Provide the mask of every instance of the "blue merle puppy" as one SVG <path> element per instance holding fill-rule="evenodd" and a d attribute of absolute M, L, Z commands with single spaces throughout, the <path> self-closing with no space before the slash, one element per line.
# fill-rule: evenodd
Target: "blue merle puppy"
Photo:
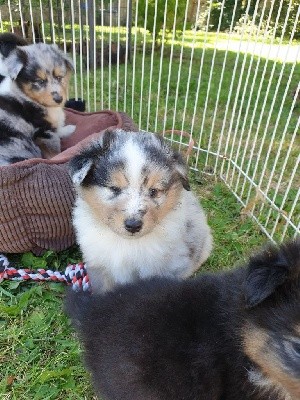
<path fill-rule="evenodd" d="M 24 46 L 16 46 L 2 62 L 7 72 L 7 78 L 0 84 L 0 165 L 9 165 L 16 162 L 38 157 L 50 158 L 60 152 L 60 138 L 68 136 L 75 131 L 75 126 L 71 125 L 65 126 L 65 116 L 63 108 L 67 95 L 68 82 L 73 68 L 71 60 L 55 45 L 41 43 Z"/>

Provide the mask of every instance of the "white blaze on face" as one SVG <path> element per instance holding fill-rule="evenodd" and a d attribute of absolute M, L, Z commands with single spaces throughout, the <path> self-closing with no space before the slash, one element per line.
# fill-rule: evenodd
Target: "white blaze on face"
<path fill-rule="evenodd" d="M 145 164 L 145 159 L 146 159 L 144 151 L 133 141 L 130 138 L 125 144 L 122 150 L 122 156 L 124 156 L 126 163 L 125 170 L 126 168 L 126 176 L 129 182 L 128 193 L 128 201 L 125 212 L 128 216 L 132 216 L 136 215 L 139 211 L 143 209 L 143 201 L 140 192 L 143 177 L 142 174 L 142 170 Z"/>

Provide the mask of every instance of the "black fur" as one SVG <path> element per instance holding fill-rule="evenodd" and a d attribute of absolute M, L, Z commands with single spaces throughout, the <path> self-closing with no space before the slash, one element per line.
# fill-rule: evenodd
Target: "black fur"
<path fill-rule="evenodd" d="M 27 44 L 26 40 L 19 36 L 12 33 L 4 33 L 0 34 L 0 52 L 5 58 L 9 55 L 12 50 L 16 48 L 16 46 L 22 46 L 27 45 Z"/>
<path fill-rule="evenodd" d="M 299 399 L 300 386 L 300 239 L 277 248 L 271 247 L 251 259 L 246 267 L 219 274 L 206 274 L 181 282 L 160 278 L 152 279 L 121 287 L 103 296 L 70 291 L 67 298 L 66 309 L 79 333 L 85 349 L 86 364 L 92 375 L 97 394 L 103 399 L 124 400 L 286 400 L 281 392 L 270 386 L 262 390 L 249 379 L 249 371 L 260 371 L 261 358 L 251 359 L 244 352 L 244 335 L 248 335 L 248 326 L 254 327 L 255 332 L 266 332 L 268 338 L 262 352 L 274 351 L 283 366 L 284 373 L 296 379 L 296 396 L 290 398 L 294 400 Z"/>
<path fill-rule="evenodd" d="M 22 46 L 27 45 L 27 42 L 21 37 L 13 33 L 9 33 L 8 32 L 0 34 L 0 59 L 1 59 L 1 55 L 4 60 L 17 46 Z M 2 73 L 3 73 L 1 70 L 0 79 L 0 84 L 5 78 L 4 74 L 3 76 Z M 0 65 L 1 64 L 3 60 L 1 60 L 0 61 Z"/>
<path fill-rule="evenodd" d="M 20 100 L 14 97 L 0 95 L 0 109 L 7 113 L 7 115 L 13 115 L 25 121 L 32 126 L 32 138 L 25 134 L 16 126 L 7 123 L 4 119 L 0 119 L 0 129 L 1 133 L 0 140 L 0 145 L 5 145 L 12 141 L 13 138 L 18 138 L 26 142 L 39 137 L 48 137 L 48 133 L 52 128 L 51 124 L 45 120 L 45 111 L 36 103 L 29 101 Z M 33 142 L 31 146 L 35 146 Z"/>
<path fill-rule="evenodd" d="M 11 115 L 14 115 L 20 118 L 33 125 L 36 130 L 39 129 L 44 131 L 53 129 L 50 123 L 47 121 L 45 119 L 46 114 L 44 109 L 37 103 L 31 102 L 33 101 L 19 100 L 18 98 L 5 95 L 6 96 L 0 95 L 0 109 L 6 112 Z M 0 123 L 2 122 L 0 119 Z"/>

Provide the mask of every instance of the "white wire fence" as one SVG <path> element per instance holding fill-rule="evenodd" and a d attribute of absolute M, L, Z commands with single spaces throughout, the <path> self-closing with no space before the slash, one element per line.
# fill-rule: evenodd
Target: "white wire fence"
<path fill-rule="evenodd" d="M 167 138 L 183 148 L 188 145 L 184 132 L 188 132 L 194 140 L 193 152 L 188 159 L 192 170 L 219 176 L 242 204 L 242 213 L 251 216 L 271 240 L 278 241 L 300 234 L 300 176 L 299 172 L 300 152 L 300 20 L 300 0 L 227 1 L 171 0 L 85 0 L 50 0 L 46 2 L 39 0 L 9 0 L 0 9 L 1 31 L 14 30 L 33 42 L 40 41 L 56 43 L 73 57 L 75 68 L 70 97 L 85 99 L 88 111 L 111 109 L 127 112 L 142 129 L 164 133 L 168 131 Z"/>

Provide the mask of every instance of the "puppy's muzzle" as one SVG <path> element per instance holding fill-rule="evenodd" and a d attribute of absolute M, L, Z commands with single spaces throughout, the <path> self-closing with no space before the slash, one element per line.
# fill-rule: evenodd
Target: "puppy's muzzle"
<path fill-rule="evenodd" d="M 139 232 L 142 228 L 143 224 L 142 220 L 133 218 L 129 218 L 124 221 L 125 228 L 126 230 L 131 233 L 135 233 Z"/>
<path fill-rule="evenodd" d="M 58 104 L 62 103 L 63 99 L 63 97 L 57 92 L 53 92 L 51 93 L 54 101 Z"/>

